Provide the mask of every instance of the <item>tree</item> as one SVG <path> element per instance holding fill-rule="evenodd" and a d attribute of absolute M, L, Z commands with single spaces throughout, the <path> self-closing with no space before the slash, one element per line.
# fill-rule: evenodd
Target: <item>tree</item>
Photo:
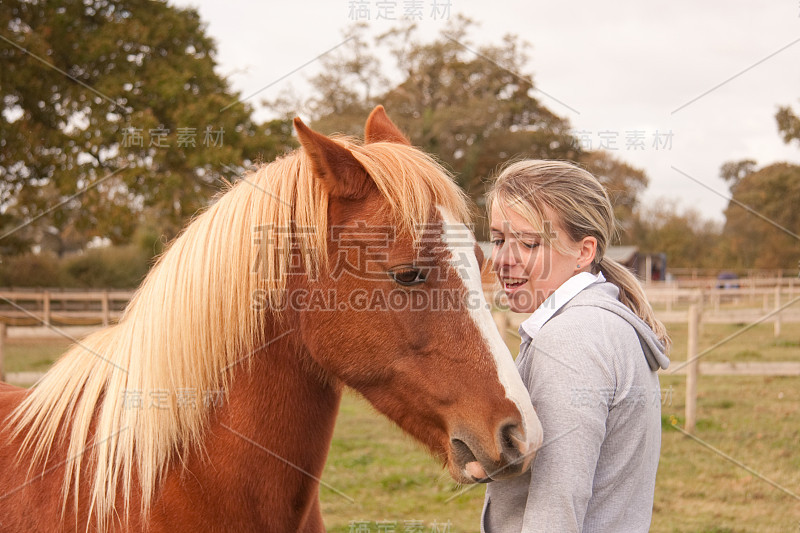
<path fill-rule="evenodd" d="M 666 253 L 669 268 L 720 268 L 725 266 L 725 261 L 722 255 L 724 246 L 720 238 L 721 230 L 720 224 L 704 219 L 698 210 L 690 208 L 681 210 L 674 201 L 662 201 L 651 206 L 638 208 L 631 218 L 628 230 L 624 236 L 623 243 L 637 245 L 643 253 Z"/>
<path fill-rule="evenodd" d="M 36 221 L 13 234 L 17 240 L 41 243 L 44 235 L 57 236 L 56 252 L 63 253 L 71 239 L 78 248 L 94 237 L 105 237 L 116 243 L 128 242 L 141 219 L 157 220 L 168 239 L 221 188 L 220 177 L 232 175 L 227 166 L 244 164 L 258 156 L 273 158 L 293 142 L 280 123 L 260 127 L 251 120 L 251 109 L 229 87 L 227 81 L 215 73 L 215 48 L 195 10 L 171 7 L 162 1 L 118 0 L 39 2 L 8 0 L 0 11 L 0 57 L 3 67 L 0 71 L 0 210 L 6 217 L 0 236 L 32 218 Z"/>
<path fill-rule="evenodd" d="M 500 46 L 477 47 L 478 55 L 464 47 L 462 42 L 472 49 L 467 33 L 473 22 L 459 17 L 434 42 L 424 43 L 416 39 L 414 25 L 397 28 L 379 37 L 374 48 L 391 49 L 397 67 L 395 75 L 379 75 L 381 62 L 363 34 L 364 27 L 356 27 L 350 35 L 349 50 L 325 57 L 322 72 L 311 80 L 316 94 L 303 107 L 311 112 L 313 126 L 321 131 L 359 134 L 364 119 L 375 104 L 385 104 L 394 120 L 416 145 L 435 155 L 451 170 L 468 193 L 477 199 L 485 192 L 485 180 L 499 165 L 513 157 L 535 157 L 574 158 L 578 151 L 570 135 L 568 122 L 550 111 L 536 99 L 532 81 L 516 73 L 522 71 L 525 63 L 524 46 L 516 37 L 507 36 Z"/>
<path fill-rule="evenodd" d="M 485 178 L 494 173 L 498 166 L 514 158 L 528 157 L 541 158 L 576 159 L 580 151 L 569 132 L 569 122 L 552 112 L 537 99 L 532 79 L 522 74 L 527 60 L 525 45 L 513 36 L 506 36 L 500 46 L 473 46 L 468 37 L 471 22 L 461 18 L 441 38 L 430 43 L 415 44 L 397 52 L 398 65 L 407 75 L 401 83 L 382 95 L 381 99 L 398 117 L 398 122 L 422 148 L 437 155 L 455 172 L 466 191 L 473 196 L 481 196 L 485 191 Z"/>
<path fill-rule="evenodd" d="M 740 268 L 795 269 L 800 258 L 800 211 L 797 207 L 800 203 L 800 166 L 784 163 L 775 163 L 745 176 L 732 187 L 732 198 L 725 212 L 726 221 L 722 236 L 729 242 L 732 265 Z"/>
<path fill-rule="evenodd" d="M 730 183 L 730 187 L 733 189 L 738 182 L 755 172 L 757 165 L 756 161 L 750 159 L 747 159 L 735 162 L 727 162 L 723 164 L 720 170 L 720 175 L 725 181 Z"/>
<path fill-rule="evenodd" d="M 648 185 L 648 179 L 645 172 L 615 158 L 603 151 L 596 151 L 592 152 L 584 152 L 580 162 L 603 184 L 608 192 L 617 220 L 623 229 L 629 225 L 629 221 L 637 207 L 639 196 Z"/>
<path fill-rule="evenodd" d="M 782 106 L 776 114 L 776 119 L 779 131 L 781 132 L 784 142 L 788 144 L 794 140 L 800 142 L 800 116 L 799 118 L 789 106 Z"/>
<path fill-rule="evenodd" d="M 776 163 L 757 169 L 756 162 L 751 160 L 725 163 L 721 169 L 721 176 L 730 183 L 732 198 L 725 212 L 726 218 L 723 235 L 728 244 L 729 262 L 739 268 L 795 269 L 800 259 L 800 211 L 797 207 L 800 203 L 800 166 L 784 163 Z M 775 114 L 777 125 L 785 143 L 800 142 L 800 119 L 789 106 L 784 106 Z"/>
<path fill-rule="evenodd" d="M 301 103 L 290 97 L 280 100 L 285 110 L 302 108 L 310 113 L 313 126 L 320 131 L 359 135 L 365 118 L 376 103 L 386 105 L 393 119 L 417 146 L 435 155 L 453 172 L 464 189 L 481 206 L 489 179 L 504 163 L 523 158 L 562 159 L 576 161 L 587 167 L 609 188 L 619 218 L 624 220 L 630 216 L 647 181 L 644 172 L 601 152 L 584 152 L 571 134 L 568 120 L 551 111 L 539 98 L 532 77 L 526 74 L 528 45 L 515 36 L 506 36 L 499 45 L 474 45 L 469 37 L 475 23 L 462 17 L 458 17 L 432 42 L 420 42 L 413 25 L 396 28 L 380 36 L 371 44 L 364 34 L 365 26 L 355 26 L 347 36 L 351 38 L 341 52 L 327 55 L 322 61 L 322 72 L 310 80 L 316 95 Z M 389 50 L 396 61 L 396 70 L 390 74 L 378 59 L 380 50 Z M 479 236 L 485 236 L 484 220 L 479 220 L 476 231 Z"/>

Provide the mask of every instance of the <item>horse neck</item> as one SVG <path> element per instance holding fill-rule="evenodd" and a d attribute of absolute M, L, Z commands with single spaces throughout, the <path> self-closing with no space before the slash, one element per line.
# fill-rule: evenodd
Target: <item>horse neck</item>
<path fill-rule="evenodd" d="M 253 354 L 248 365 L 244 363 L 234 370 L 227 399 L 210 422 L 205 452 L 196 456 L 198 464 L 188 465 L 191 472 L 209 479 L 198 479 L 198 488 L 221 487 L 220 491 L 209 505 L 218 506 L 219 513 L 210 512 L 210 516 L 226 516 L 226 527 L 233 527 L 239 519 L 242 525 L 259 523 L 267 530 L 296 531 L 307 527 L 311 530 L 322 528 L 318 505 L 318 489 L 333 432 L 341 395 L 341 385 L 326 378 L 323 372 L 313 363 L 303 347 L 297 344 L 298 336 L 291 333 Z M 169 484 L 179 482 L 181 476 L 173 476 L 163 494 L 170 495 Z M 176 501 L 160 507 L 172 510 L 180 503 Z M 224 465 L 213 469 L 207 468 L 209 457 L 213 464 Z M 258 502 L 254 507 L 243 506 L 240 502 Z M 185 495 L 185 486 L 175 493 Z"/>

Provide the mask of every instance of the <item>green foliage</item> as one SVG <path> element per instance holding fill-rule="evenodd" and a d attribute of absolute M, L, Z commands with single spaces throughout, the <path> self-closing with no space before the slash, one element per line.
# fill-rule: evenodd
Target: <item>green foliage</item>
<path fill-rule="evenodd" d="M 21 255 L 3 258 L 0 264 L 0 287 L 52 287 L 62 285 L 66 280 L 61 268 L 59 259 L 52 253 L 37 254 L 27 253 Z"/>
<path fill-rule="evenodd" d="M 614 208 L 615 215 L 621 226 L 625 228 L 638 206 L 638 198 L 648 184 L 648 178 L 643 171 L 615 158 L 603 150 L 595 152 L 584 152 L 581 162 L 605 187 Z"/>
<path fill-rule="evenodd" d="M 79 253 L 60 258 L 49 252 L 38 254 L 29 253 L 16 256 L 4 257 L 0 267 L 0 287 L 57 287 L 80 288 L 136 288 L 147 273 L 152 261 L 153 253 L 147 248 L 135 245 L 123 245 L 89 249 Z"/>
<path fill-rule="evenodd" d="M 728 264 L 738 268 L 774 268 L 795 269 L 800 259 L 800 239 L 796 238 L 800 231 L 800 182 L 800 166 L 783 163 L 776 163 L 749 174 L 738 181 L 731 188 L 733 197 L 725 212 L 726 218 L 723 236 L 729 247 Z"/>
<path fill-rule="evenodd" d="M 500 45 L 475 46 L 470 40 L 471 20 L 459 19 L 436 40 L 429 43 L 412 43 L 405 47 L 395 48 L 399 70 L 408 74 L 405 79 L 379 97 L 397 118 L 398 122 L 416 144 L 437 155 L 455 172 L 467 192 L 481 195 L 484 191 L 484 180 L 494 172 L 498 166 L 514 158 L 527 157 L 577 159 L 580 151 L 569 131 L 569 122 L 546 107 L 537 97 L 532 77 L 525 73 L 528 57 L 526 51 L 528 45 L 515 36 L 506 36 Z M 390 34 L 383 38 L 388 45 L 392 40 L 406 39 L 405 34 Z M 461 45 L 462 42 L 479 55 Z"/>
<path fill-rule="evenodd" d="M 800 142 L 800 119 L 789 106 L 784 106 L 779 108 L 779 110 L 776 114 L 776 119 L 779 131 L 781 132 L 784 142 L 789 143 L 794 140 Z"/>
<path fill-rule="evenodd" d="M 142 2 L 134 0 L 37 2 L 8 0 L 0 11 L 4 40 L 0 41 L 0 113 L 0 203 L 8 220 L 0 220 L 0 233 L 33 218 L 35 222 L 14 233 L 14 239 L 42 245 L 43 233 L 62 239 L 48 248 L 60 254 L 83 247 L 94 237 L 108 238 L 115 244 L 128 243 L 142 220 L 157 221 L 159 232 L 170 238 L 222 187 L 221 176 L 228 177 L 258 156 L 269 160 L 293 145 L 290 133 L 279 124 L 257 125 L 250 118 L 251 110 L 228 85 L 216 72 L 215 47 L 194 9 L 176 8 L 162 1 Z M 0 239 L 5 248 L 11 236 Z"/>
<path fill-rule="evenodd" d="M 721 229 L 718 224 L 704 219 L 698 211 L 690 208 L 681 210 L 675 202 L 663 201 L 655 205 L 639 208 L 632 217 L 626 231 L 623 235 L 623 243 L 637 245 L 643 253 L 666 253 L 669 267 L 721 268 L 725 266 L 720 238 Z"/>
<path fill-rule="evenodd" d="M 143 225 L 138 227 L 133 237 L 132 242 L 136 246 L 148 257 L 153 257 L 161 254 L 164 250 L 166 243 L 162 236 L 155 227 L 148 225 Z"/>
<path fill-rule="evenodd" d="M 73 286 L 87 288 L 132 288 L 138 286 L 148 271 L 150 264 L 149 257 L 141 248 L 131 245 L 118 247 L 94 248 L 64 261 L 64 270 L 71 278 Z"/>
<path fill-rule="evenodd" d="M 800 166 L 784 163 L 776 163 L 757 169 L 755 160 L 745 160 L 722 164 L 721 175 L 730 185 L 732 198 L 725 212 L 726 222 L 721 236 L 725 244 L 722 253 L 726 265 L 736 268 L 796 269 L 800 258 L 800 211 L 797 207 L 800 203 Z M 776 114 L 777 125 L 785 143 L 800 142 L 800 120 L 791 108 L 782 106 Z"/>
<path fill-rule="evenodd" d="M 373 45 L 364 36 L 365 26 L 354 26 L 349 35 L 352 39 L 338 52 L 321 58 L 322 72 L 311 80 L 316 95 L 304 103 L 290 95 L 272 104 L 292 112 L 296 109 L 310 110 L 313 127 L 328 133 L 336 132 L 360 136 L 366 116 L 376 104 L 385 104 L 392 118 L 417 146 L 435 155 L 452 171 L 468 194 L 481 206 L 489 179 L 503 164 L 523 158 L 568 159 L 583 163 L 608 187 L 616 203 L 617 216 L 627 219 L 636 205 L 638 196 L 648 183 L 644 173 L 604 153 L 584 152 L 571 134 L 568 120 L 555 113 L 540 100 L 531 75 L 527 71 L 529 45 L 515 36 L 508 35 L 498 45 L 476 45 L 471 38 L 475 24 L 469 19 L 457 16 L 434 41 L 421 41 L 413 25 L 396 28 L 378 37 Z M 390 74 L 378 57 L 378 50 L 388 50 L 396 59 L 396 70 Z M 479 238 L 487 235 L 481 218 L 475 227 Z"/>
<path fill-rule="evenodd" d="M 756 169 L 757 164 L 756 161 L 749 159 L 732 162 L 727 162 L 722 165 L 720 171 L 720 177 L 731 184 L 731 187 L 735 186 L 739 181 L 753 173 Z"/>

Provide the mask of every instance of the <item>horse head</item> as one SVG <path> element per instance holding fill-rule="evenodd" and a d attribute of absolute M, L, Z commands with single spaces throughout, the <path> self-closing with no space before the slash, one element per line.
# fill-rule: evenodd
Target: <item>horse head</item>
<path fill-rule="evenodd" d="M 542 441 L 542 429 L 508 349 L 497 330 L 482 290 L 480 273 L 483 256 L 465 222 L 465 197 L 445 170 L 411 144 L 378 106 L 367 119 L 364 145 L 349 144 L 317 133 L 295 118 L 294 125 L 312 171 L 328 193 L 327 263 L 317 276 L 307 276 L 290 289 L 305 291 L 304 303 L 293 310 L 304 343 L 314 361 L 332 377 L 354 389 L 442 460 L 455 480 L 464 483 L 509 477 L 525 471 Z"/>

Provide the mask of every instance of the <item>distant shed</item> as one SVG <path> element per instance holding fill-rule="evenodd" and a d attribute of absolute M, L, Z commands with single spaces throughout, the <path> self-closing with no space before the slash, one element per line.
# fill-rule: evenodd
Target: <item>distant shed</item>
<path fill-rule="evenodd" d="M 605 255 L 606 257 L 622 264 L 635 272 L 638 263 L 639 255 L 638 247 L 634 246 L 612 246 L 607 248 Z"/>
<path fill-rule="evenodd" d="M 646 254 L 640 253 L 638 247 L 634 246 L 611 246 L 606 251 L 606 257 L 621 263 L 634 273 L 639 279 L 646 282 L 657 281 L 665 281 L 667 274 L 667 258 L 665 253 L 654 253 Z"/>

